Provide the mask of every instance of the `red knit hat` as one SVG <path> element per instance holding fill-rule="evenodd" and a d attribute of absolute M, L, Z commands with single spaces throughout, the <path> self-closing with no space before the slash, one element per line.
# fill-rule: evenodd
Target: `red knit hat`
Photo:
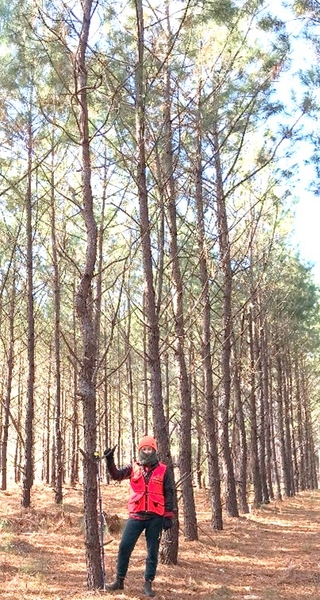
<path fill-rule="evenodd" d="M 141 448 L 145 446 L 149 446 L 153 448 L 156 452 L 157 450 L 157 445 L 156 440 L 152 437 L 147 435 L 147 436 L 142 437 L 139 442 L 138 449 L 139 452 Z"/>

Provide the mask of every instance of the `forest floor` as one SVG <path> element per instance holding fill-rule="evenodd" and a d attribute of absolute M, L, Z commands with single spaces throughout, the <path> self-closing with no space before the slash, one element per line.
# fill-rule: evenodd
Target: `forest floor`
<path fill-rule="evenodd" d="M 299 493 L 296 497 L 270 503 L 246 516 L 234 519 L 224 517 L 224 531 L 216 532 L 210 528 L 210 506 L 206 490 L 195 491 L 199 521 L 199 542 L 186 542 L 180 535 L 178 564 L 174 567 L 160 564 L 154 586 L 157 600 L 306 600 L 320 600 L 320 491 Z M 132 555 L 124 592 L 86 591 L 86 570 L 84 554 L 82 489 L 65 488 L 63 506 L 55 506 L 52 488 L 35 486 L 32 491 L 32 506 L 29 510 L 20 507 L 21 494 L 18 488 L 0 492 L 0 600 L 112 600 L 139 600 L 144 597 L 142 591 L 145 554 L 145 542 L 142 535 Z M 103 507 L 106 513 L 119 516 L 122 523 L 126 519 L 127 483 L 102 485 Z M 113 581 L 120 532 L 105 536 L 105 561 L 107 582 Z"/>

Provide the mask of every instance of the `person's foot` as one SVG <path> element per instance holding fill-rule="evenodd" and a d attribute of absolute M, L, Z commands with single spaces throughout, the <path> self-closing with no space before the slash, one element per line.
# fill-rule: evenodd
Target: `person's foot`
<path fill-rule="evenodd" d="M 155 596 L 155 592 L 152 589 L 152 581 L 150 580 L 146 580 L 144 586 L 144 591 L 145 595 L 149 597 L 153 597 Z"/>
<path fill-rule="evenodd" d="M 117 577 L 115 581 L 113 583 L 106 586 L 106 589 L 110 591 L 121 590 L 125 589 L 124 588 L 124 579 L 119 577 Z"/>

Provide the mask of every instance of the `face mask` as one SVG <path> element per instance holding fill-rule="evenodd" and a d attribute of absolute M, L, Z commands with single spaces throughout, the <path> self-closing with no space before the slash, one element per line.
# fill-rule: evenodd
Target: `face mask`
<path fill-rule="evenodd" d="M 144 466 L 152 466 L 158 462 L 157 454 L 155 450 L 154 450 L 150 453 L 143 452 L 141 449 L 139 452 L 139 462 Z"/>

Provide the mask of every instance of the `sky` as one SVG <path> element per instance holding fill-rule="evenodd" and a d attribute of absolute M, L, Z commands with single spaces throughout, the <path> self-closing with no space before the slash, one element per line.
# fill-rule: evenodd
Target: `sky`
<path fill-rule="evenodd" d="M 320 197 L 309 189 L 314 186 L 316 174 L 313 166 L 305 164 L 305 160 L 311 157 L 313 150 L 310 145 L 309 152 L 307 146 L 301 148 L 301 151 L 296 158 L 299 165 L 299 170 L 298 181 L 293 194 L 298 203 L 292 208 L 295 215 L 293 226 L 293 233 L 292 242 L 300 254 L 301 258 L 313 264 L 313 272 L 316 283 L 320 286 Z M 310 127 L 318 126 L 318 123 L 313 122 Z"/>
<path fill-rule="evenodd" d="M 320 197 L 315 196 L 310 192 L 305 191 L 301 195 L 300 200 L 296 208 L 296 214 L 294 222 L 293 244 L 299 252 L 302 259 L 314 264 L 312 271 L 314 276 L 315 282 L 320 285 L 320 201 Z"/>
<path fill-rule="evenodd" d="M 299 200 L 296 205 L 292 207 L 295 214 L 293 226 L 292 244 L 299 252 L 301 259 L 313 265 L 312 270 L 316 284 L 320 286 L 320 199 L 310 189 L 315 179 L 315 171 L 313 167 L 305 165 L 305 160 L 311 156 L 313 148 L 301 147 L 301 153 L 296 157 L 299 164 L 298 182 L 293 192 L 294 197 Z M 305 90 L 301 88 L 297 74 L 298 70 L 307 70 L 317 59 L 313 44 L 305 39 L 303 32 L 303 20 L 293 16 L 290 7 L 279 6 L 279 0 L 271 0 L 270 7 L 275 8 L 279 15 L 286 23 L 287 29 L 292 35 L 291 39 L 292 49 L 291 57 L 292 61 L 290 70 L 286 72 L 279 82 L 279 92 L 283 99 L 285 95 L 289 96 L 289 90 L 293 88 L 298 97 L 299 93 L 303 94 Z M 319 125 L 309 120 L 306 128 L 310 130 Z M 320 27 L 316 26 L 313 31 L 319 33 Z M 320 102 L 320 92 L 318 92 L 318 102 Z M 291 101 L 288 96 L 288 104 Z"/>

